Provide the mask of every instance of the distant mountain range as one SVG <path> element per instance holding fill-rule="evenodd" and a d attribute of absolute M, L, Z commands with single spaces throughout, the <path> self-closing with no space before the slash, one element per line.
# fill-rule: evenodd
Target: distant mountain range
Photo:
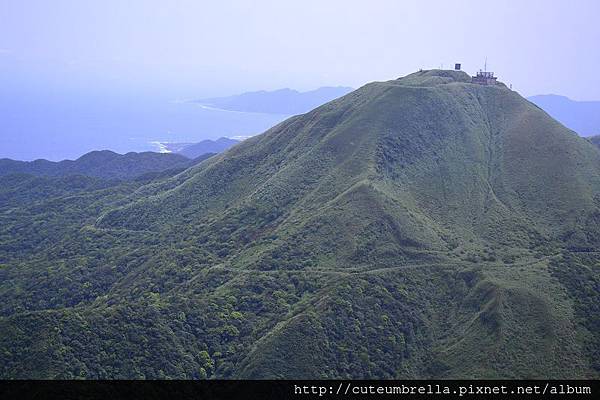
<path fill-rule="evenodd" d="M 271 91 L 262 91 L 248 92 L 237 95 L 196 100 L 192 101 L 205 107 L 235 112 L 244 112 L 288 115 L 303 114 L 321 105 L 344 95 L 353 90 L 349 87 L 322 87 L 311 91 L 303 92 L 287 88 Z M 216 140 L 204 140 L 198 143 L 159 143 L 168 151 L 185 156 L 189 158 L 194 158 L 207 153 L 220 153 L 241 141 L 239 140 L 222 137 Z"/>
<path fill-rule="evenodd" d="M 210 151 L 203 153 L 201 158 L 193 157 L 188 157 L 178 154 L 147 152 L 137 153 L 131 152 L 123 155 L 107 150 L 89 152 L 76 160 L 66 160 L 58 162 L 54 162 L 42 159 L 29 162 L 6 159 L 0 159 L 0 175 L 23 174 L 52 177 L 61 177 L 75 175 L 109 179 L 129 179 L 141 176 L 145 174 L 161 172 L 169 170 L 183 170 L 212 155 Z"/>
<path fill-rule="evenodd" d="M 240 142 L 239 140 L 222 137 L 216 140 L 206 140 L 196 143 L 162 143 L 163 146 L 169 151 L 176 154 L 182 155 L 188 158 L 193 159 L 208 153 L 220 153 L 228 149 L 234 145 Z"/>
<path fill-rule="evenodd" d="M 305 92 L 301 92 L 287 88 L 273 91 L 263 91 L 249 92 L 233 96 L 202 99 L 193 101 L 204 106 L 231 111 L 262 113 L 292 115 L 305 113 L 320 105 L 346 94 L 353 90 L 351 87 L 322 87 L 315 90 Z"/>
<path fill-rule="evenodd" d="M 588 137 L 587 139 L 596 146 L 600 148 L 600 135 L 595 135 L 597 136 Z"/>
<path fill-rule="evenodd" d="M 237 95 L 197 100 L 193 101 L 208 108 L 213 108 L 231 111 L 292 115 L 305 113 L 327 102 L 342 96 L 353 90 L 349 87 L 322 87 L 315 90 L 303 92 L 287 88 L 273 91 L 261 91 L 249 92 Z M 600 135 L 600 101 L 576 101 L 560 95 L 549 94 L 532 96 L 527 99 L 541 108 L 564 125 L 573 130 L 582 136 Z"/>
<path fill-rule="evenodd" d="M 578 133 L 581 136 L 585 136 L 600 135 L 600 101 L 576 101 L 564 96 L 551 94 L 547 95 L 538 95 L 527 98 L 541 108 L 564 125 Z"/>

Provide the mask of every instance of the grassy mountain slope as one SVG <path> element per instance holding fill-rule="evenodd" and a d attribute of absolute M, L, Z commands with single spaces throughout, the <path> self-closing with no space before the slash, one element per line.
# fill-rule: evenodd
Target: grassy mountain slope
<path fill-rule="evenodd" d="M 292 117 L 272 129 L 175 176 L 141 185 L 84 191 L 30 205 L 1 210 L 9 230 L 21 231 L 33 214 L 43 220 L 75 204 L 78 211 L 51 220 L 63 234 L 44 237 L 44 246 L 35 251 L 7 251 L 1 260 L 0 357 L 3 377 L 147 377 L 201 378 L 208 377 L 299 378 L 363 377 L 522 378 L 597 377 L 600 371 L 594 357 L 600 347 L 600 333 L 592 313 L 599 304 L 591 289 L 600 282 L 598 250 L 600 233 L 600 152 L 502 84 L 492 87 L 473 85 L 463 72 L 434 70 L 416 73 L 393 81 L 372 83 L 301 116 Z M 27 234 L 10 245 L 27 245 Z"/>

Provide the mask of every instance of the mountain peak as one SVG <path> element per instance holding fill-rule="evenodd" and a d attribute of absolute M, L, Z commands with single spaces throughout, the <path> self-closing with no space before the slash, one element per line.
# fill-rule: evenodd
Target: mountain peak
<path fill-rule="evenodd" d="M 397 82 L 408 85 L 425 86 L 432 86 L 449 83 L 456 82 L 471 83 L 471 77 L 465 72 L 463 71 L 451 70 L 433 69 L 431 70 L 422 70 L 397 79 Z"/>
<path fill-rule="evenodd" d="M 3 266 L 0 282 L 0 329 L 5 333 L 0 344 L 0 377 L 90 377 L 191 377 L 285 379 L 316 378 L 444 378 L 587 377 L 599 375 L 600 336 L 594 316 L 600 300 L 597 294 L 600 235 L 600 152 L 513 91 L 501 86 L 474 85 L 463 71 L 422 71 L 394 81 L 373 83 L 276 126 L 170 178 L 149 184 L 56 199 L 19 210 L 3 208 L 0 255 Z M 131 339 L 126 346 L 115 346 L 125 334 Z M 164 352 L 147 352 L 149 343 Z"/>
<path fill-rule="evenodd" d="M 175 178 L 153 195 L 102 214 L 95 226 L 105 232 L 184 232 L 185 243 L 202 243 L 197 266 L 209 259 L 211 265 L 223 265 L 224 274 L 237 271 L 271 278 L 293 272 L 314 278 L 326 271 L 344 282 L 324 285 L 330 293 L 311 295 L 314 313 L 297 312 L 260 340 L 236 367 L 238 377 L 315 376 L 332 367 L 332 377 L 345 373 L 346 361 L 338 347 L 331 350 L 331 356 L 305 364 L 289 364 L 287 360 L 299 360 L 312 349 L 296 345 L 304 342 L 322 348 L 336 341 L 340 332 L 348 332 L 348 341 L 356 336 L 346 325 L 327 330 L 336 320 L 354 321 L 359 314 L 344 306 L 329 317 L 324 312 L 346 301 L 361 302 L 371 315 L 379 315 L 381 308 L 369 308 L 374 296 L 382 295 L 399 311 L 404 305 L 413 313 L 462 316 L 451 342 L 436 341 L 442 350 L 428 354 L 445 367 L 432 370 L 444 376 L 468 376 L 484 366 L 491 376 L 524 376 L 530 373 L 521 360 L 526 356 L 537 370 L 560 371 L 564 368 L 554 356 L 538 362 L 542 349 L 532 337 L 553 318 L 561 319 L 562 313 L 550 311 L 559 287 L 545 286 L 544 292 L 530 289 L 539 283 L 558 285 L 547 264 L 562 249 L 586 250 L 600 247 L 600 154 L 591 144 L 573 134 L 523 97 L 500 84 L 489 87 L 471 83 L 470 75 L 460 71 L 421 71 L 390 82 L 375 82 L 302 115 L 296 116 Z M 419 307 L 391 298 L 408 279 L 416 279 L 414 298 L 443 295 L 445 289 L 454 301 L 435 299 Z M 496 347 L 481 343 L 482 337 L 507 349 L 522 348 L 527 352 L 511 352 L 503 366 L 489 366 L 488 360 L 496 355 Z M 576 340 L 557 331 L 549 345 L 562 350 L 562 340 L 578 347 Z M 240 280 L 240 298 L 246 295 L 247 280 Z M 474 362 L 463 354 L 473 354 L 475 348 L 479 358 Z M 381 366 L 396 361 L 381 355 Z M 531 306 L 538 307 L 534 318 L 527 313 Z M 382 287 L 393 283 L 399 286 L 389 291 Z M 395 376 L 378 369 L 378 376 Z M 164 276 L 158 276 L 156 285 L 163 284 Z M 398 314 L 389 320 L 406 320 Z M 289 282 L 281 278 L 281 288 Z"/>

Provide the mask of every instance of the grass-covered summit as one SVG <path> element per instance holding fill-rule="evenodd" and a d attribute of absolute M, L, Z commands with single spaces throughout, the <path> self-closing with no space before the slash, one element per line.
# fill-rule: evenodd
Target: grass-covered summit
<path fill-rule="evenodd" d="M 600 152 L 504 85 L 474 86 L 464 72 L 434 70 L 415 73 L 393 81 L 372 83 L 307 113 L 289 119 L 270 130 L 173 177 L 142 184 L 96 189 L 24 205 L 0 208 L 4 228 L 0 233 L 0 313 L 0 356 L 2 377 L 97 377 L 408 378 L 544 378 L 600 376 L 600 346 L 598 249 L 600 234 Z M 34 220 L 57 235 L 33 238 L 23 233 Z M 57 218 L 57 210 L 69 210 Z"/>

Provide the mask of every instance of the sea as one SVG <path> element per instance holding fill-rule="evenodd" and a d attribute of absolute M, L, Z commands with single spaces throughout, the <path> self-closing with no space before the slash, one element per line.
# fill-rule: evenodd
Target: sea
<path fill-rule="evenodd" d="M 287 118 L 287 115 L 229 111 L 202 106 L 189 99 L 175 98 L 171 96 L 143 95 L 134 93 L 122 94 L 95 94 L 54 91 L 41 93 L 33 91 L 22 93 L 0 91 L 0 157 L 28 161 L 42 158 L 54 161 L 77 158 L 90 151 L 107 149 L 120 153 L 147 151 L 168 152 L 168 143 L 194 143 L 207 139 L 216 139 L 222 137 L 243 138 L 259 134 Z"/>

